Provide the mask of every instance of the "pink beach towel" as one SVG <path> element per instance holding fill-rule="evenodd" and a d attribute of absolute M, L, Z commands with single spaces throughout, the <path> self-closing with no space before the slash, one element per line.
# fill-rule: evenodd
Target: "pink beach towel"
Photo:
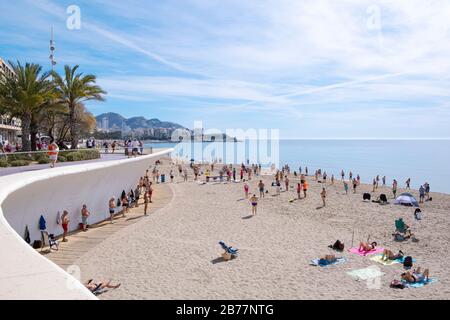
<path fill-rule="evenodd" d="M 359 251 L 359 249 L 355 247 L 349 249 L 349 252 L 360 255 L 360 256 L 364 256 L 373 254 L 382 253 L 384 250 L 384 248 L 379 247 L 373 250 L 367 252 L 363 251 Z"/>

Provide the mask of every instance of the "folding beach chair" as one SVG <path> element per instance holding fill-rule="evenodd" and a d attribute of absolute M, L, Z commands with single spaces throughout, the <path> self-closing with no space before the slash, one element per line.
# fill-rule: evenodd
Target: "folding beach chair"
<path fill-rule="evenodd" d="M 46 243 L 48 243 L 50 250 L 55 248 L 53 247 L 57 247 L 56 248 L 55 250 L 59 250 L 59 242 L 55 239 L 53 234 L 49 234 L 48 231 L 42 230 L 41 233 L 42 239 L 41 252 L 43 251 L 43 247 L 44 249 Z"/>

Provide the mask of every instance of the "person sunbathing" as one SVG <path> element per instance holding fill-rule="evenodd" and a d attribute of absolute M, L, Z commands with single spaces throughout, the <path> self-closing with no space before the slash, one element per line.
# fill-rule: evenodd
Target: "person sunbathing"
<path fill-rule="evenodd" d="M 94 279 L 90 279 L 85 285 L 92 293 L 95 293 L 100 290 L 105 289 L 115 289 L 119 287 L 120 287 L 121 284 L 113 285 L 111 283 L 112 279 L 107 282 L 101 282 L 97 283 L 92 280 Z"/>
<path fill-rule="evenodd" d="M 370 244 L 366 242 L 360 242 L 358 251 L 368 252 L 376 249 L 377 243 L 375 242 L 370 243 Z"/>
<path fill-rule="evenodd" d="M 381 258 L 383 261 L 394 260 L 401 259 L 404 255 L 404 254 L 400 249 L 397 254 L 394 255 L 392 251 L 387 249 L 384 249 L 383 254 Z"/>
<path fill-rule="evenodd" d="M 323 257 L 319 258 L 319 264 L 330 264 L 337 261 L 337 257 L 335 255 L 331 254 L 328 254 Z"/>
<path fill-rule="evenodd" d="M 416 283 L 427 282 L 429 279 L 429 269 L 425 269 L 422 273 L 420 266 L 419 268 L 418 268 L 411 273 L 410 272 L 402 273 L 401 276 L 402 280 L 404 280 L 409 283 Z"/>

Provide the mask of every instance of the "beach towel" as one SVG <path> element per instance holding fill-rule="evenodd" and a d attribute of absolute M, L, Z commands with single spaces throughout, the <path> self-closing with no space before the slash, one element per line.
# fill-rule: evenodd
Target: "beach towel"
<path fill-rule="evenodd" d="M 390 260 L 384 261 L 381 259 L 382 255 L 380 254 L 381 255 L 376 255 L 369 260 L 371 260 L 384 265 L 391 265 L 401 263 L 402 265 L 405 257 L 399 258 L 401 259 Z M 414 262 L 417 260 L 413 259 L 413 263 Z"/>
<path fill-rule="evenodd" d="M 325 267 L 331 265 L 340 264 L 346 262 L 346 259 L 344 258 L 337 258 L 337 260 L 333 262 L 327 262 L 325 259 L 326 263 L 321 263 L 320 259 L 315 259 L 311 260 L 311 265 Z"/>
<path fill-rule="evenodd" d="M 420 288 L 428 284 L 432 283 L 437 282 L 437 278 L 429 278 L 426 282 L 424 279 L 424 281 L 413 283 L 409 283 L 403 279 L 402 282 L 405 286 L 405 288 Z"/>
<path fill-rule="evenodd" d="M 347 274 L 357 280 L 366 280 L 375 278 L 383 276 L 386 273 L 381 272 L 378 267 L 374 267 L 373 266 L 362 269 L 359 269 L 347 272 Z"/>
<path fill-rule="evenodd" d="M 349 249 L 349 252 L 360 255 L 360 256 L 364 256 L 373 254 L 382 253 L 384 250 L 384 248 L 377 248 L 368 252 L 363 251 L 359 251 L 359 249 L 355 247 Z"/>

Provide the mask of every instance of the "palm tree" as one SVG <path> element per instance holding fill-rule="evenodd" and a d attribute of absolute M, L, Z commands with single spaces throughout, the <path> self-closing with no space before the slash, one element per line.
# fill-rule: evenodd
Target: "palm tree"
<path fill-rule="evenodd" d="M 77 124 L 80 119 L 77 119 L 77 115 L 76 108 L 78 104 L 88 100 L 96 100 L 103 101 L 104 99 L 103 94 L 107 93 L 96 84 L 96 77 L 93 75 L 83 75 L 83 73 L 76 73 L 79 66 L 77 65 L 72 68 L 65 64 L 65 77 L 63 78 L 55 72 L 52 73 L 53 79 L 54 82 L 62 103 L 64 103 L 69 108 L 69 124 L 71 139 L 71 149 L 76 149 L 78 145 L 78 139 Z"/>
<path fill-rule="evenodd" d="M 21 118 L 22 140 L 22 149 L 25 151 L 31 151 L 30 136 L 30 129 L 33 116 L 40 112 L 45 105 L 56 95 L 54 89 L 48 78 L 50 74 L 48 72 L 42 73 L 42 68 L 39 64 L 27 63 L 24 66 L 18 62 L 16 64 L 9 62 L 16 76 L 5 76 L 0 83 L 0 104 L 4 106 L 2 111 L 13 117 Z"/>

